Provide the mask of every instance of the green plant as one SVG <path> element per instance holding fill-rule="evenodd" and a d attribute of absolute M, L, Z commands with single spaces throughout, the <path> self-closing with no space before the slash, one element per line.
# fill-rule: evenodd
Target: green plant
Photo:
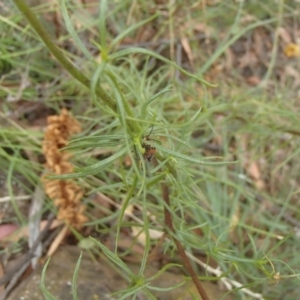
<path fill-rule="evenodd" d="M 106 30 L 105 21 L 105 14 L 107 10 L 105 1 L 101 2 L 100 12 L 101 52 L 101 57 L 103 61 L 97 68 L 91 81 L 69 62 L 52 41 L 34 14 L 23 0 L 18 0 L 14 2 L 22 12 L 48 48 L 69 73 L 76 79 L 85 86 L 91 89 L 95 104 L 100 107 L 104 104 L 108 106 L 118 118 L 124 130 L 124 138 L 125 142 L 116 153 L 109 157 L 94 165 L 83 168 L 75 174 L 60 176 L 58 178 L 84 177 L 97 174 L 121 157 L 126 153 L 131 153 L 133 146 L 139 157 L 138 161 L 142 163 L 142 175 L 140 171 L 140 167 L 135 158 L 131 155 L 132 164 L 134 170 L 132 192 L 136 189 L 138 196 L 143 194 L 145 210 L 146 208 L 146 166 L 142 155 L 145 151 L 142 140 L 145 131 L 140 124 L 145 120 L 135 118 L 128 102 L 125 98 L 118 83 L 118 79 L 115 73 L 110 66 L 109 62 L 115 60 L 122 60 L 123 57 L 133 53 L 143 53 L 147 55 L 153 56 L 165 62 L 168 62 L 165 58 L 150 52 L 139 49 L 130 49 L 130 51 L 123 51 L 110 55 L 109 50 L 106 46 L 106 39 L 105 34 Z M 208 163 L 198 159 L 187 156 L 158 144 L 154 145 L 160 150 L 166 153 L 169 157 L 157 156 L 160 162 L 165 165 L 162 172 L 170 174 L 170 182 L 163 182 L 163 198 L 165 202 L 165 222 L 172 235 L 180 253 L 184 260 L 183 262 L 191 275 L 194 282 L 198 289 L 200 296 L 205 300 L 208 298 L 188 260 L 181 244 L 176 236 L 176 232 L 172 222 L 172 217 L 169 210 L 171 205 L 169 192 L 170 186 L 178 176 L 178 170 L 169 162 L 177 158 L 195 163 L 206 164 L 220 164 L 218 163 Z M 70 33 L 84 53 L 89 54 L 78 37 L 69 20 L 63 0 L 62 3 L 63 15 Z M 107 82 L 113 87 L 113 96 L 109 96 L 98 84 L 101 75 L 106 78 Z M 141 117 L 145 118 L 146 110 L 146 106 L 155 99 L 151 99 L 142 107 Z M 92 139 L 86 138 L 77 140 L 77 145 L 83 142 L 90 143 Z M 116 136 L 110 136 L 104 142 L 110 143 L 116 140 Z M 125 203 L 121 212 L 120 225 L 127 203 Z M 176 67 L 186 75 L 190 75 L 180 67 Z M 148 255 L 149 245 L 144 257 L 145 261 Z M 184 144 L 186 142 L 174 137 L 174 139 Z M 138 187 L 138 179 L 142 183 Z M 144 230 L 147 232 L 147 224 Z M 145 265 L 145 263 L 141 270 L 141 274 Z M 98 97 L 102 102 L 98 102 Z M 172 65 L 177 66 L 169 62 Z"/>
<path fill-rule="evenodd" d="M 297 188 L 286 184 L 285 191 L 272 196 L 254 189 L 253 181 L 244 174 L 242 161 L 246 160 L 242 144 L 244 135 L 251 135 L 249 153 L 254 161 L 263 155 L 270 163 L 270 173 L 277 174 L 286 163 L 295 161 L 297 151 L 292 144 L 296 144 L 299 133 L 297 112 L 279 97 L 274 97 L 272 105 L 263 92 L 247 92 L 236 86 L 229 93 L 224 87 L 216 98 L 207 86 L 202 85 L 200 89 L 195 77 L 180 69 L 190 79 L 182 86 L 174 81 L 170 75 L 175 65 L 163 57 L 144 49 L 131 48 L 117 51 L 119 41 L 138 27 L 158 17 L 155 13 L 112 39 L 106 29 L 105 1 L 101 1 L 99 35 L 100 43 L 95 36 L 93 42 L 100 54 L 99 64 L 83 43 L 68 14 L 78 7 L 61 0 L 61 8 L 68 32 L 67 37 L 71 37 L 80 53 L 78 60 L 74 53 L 58 50 L 22 1 L 15 0 L 22 11 L 27 11 L 26 16 L 49 48 L 71 76 L 57 87 L 75 99 L 74 112 L 83 111 L 82 107 L 89 106 L 79 117 L 84 125 L 85 131 L 68 145 L 67 149 L 76 151 L 75 163 L 77 167 L 76 173 L 62 176 L 58 178 L 79 178 L 90 194 L 97 192 L 104 193 L 118 204 L 119 209 L 108 214 L 105 218 L 91 221 L 88 225 L 98 227 L 100 232 L 115 235 L 116 248 L 113 252 L 99 242 L 94 241 L 94 249 L 101 249 L 110 260 L 123 270 L 128 269 L 120 258 L 125 253 L 119 253 L 117 247 L 122 227 L 137 226 L 145 237 L 145 250 L 139 274 L 130 274 L 130 281 L 128 289 L 117 294 L 122 298 L 135 297 L 140 290 L 151 298 L 151 278 L 143 278 L 149 254 L 156 242 L 150 235 L 150 230 L 162 231 L 166 230 L 175 243 L 181 242 L 191 259 L 201 265 L 193 253 L 203 252 L 209 260 L 216 260 L 223 272 L 210 268 L 209 263 L 203 265 L 209 274 L 200 278 L 206 280 L 220 280 L 230 287 L 259 299 L 266 295 L 273 295 L 268 283 L 275 278 L 279 269 L 286 274 L 292 272 L 284 260 L 288 258 L 292 265 L 298 265 L 293 253 L 289 254 L 289 248 L 297 249 L 297 243 L 289 239 L 291 230 L 282 220 L 285 210 L 293 211 L 293 196 L 297 195 Z M 198 74 L 204 74 L 239 37 L 259 26 L 270 26 L 278 21 L 277 16 L 266 20 L 257 19 L 244 29 L 239 27 L 240 16 L 246 13 L 242 1 L 238 7 L 224 2 L 223 6 L 236 16 L 235 21 L 225 22 L 232 26 L 224 40 L 199 69 Z M 271 213 L 260 214 L 258 224 L 249 219 L 249 211 L 261 211 L 260 197 L 283 208 L 275 219 Z M 224 158 L 204 156 L 201 150 L 207 142 L 220 135 L 224 142 L 220 150 Z M 144 160 L 145 142 L 157 149 L 153 165 Z M 133 204 L 144 212 L 142 219 L 127 219 L 127 208 Z M 276 163 L 276 150 L 286 148 L 289 153 L 281 164 Z M 172 255 L 175 251 L 174 244 L 165 239 L 162 247 Z M 164 62 L 163 66 L 154 68 L 150 66 L 153 57 Z M 239 163 L 220 168 L 212 168 L 219 164 L 224 165 L 223 159 L 231 163 L 238 159 Z M 57 108 L 59 99 L 51 95 L 49 105 Z M 282 134 L 292 134 L 291 143 L 282 141 Z M 215 19 L 221 19 L 214 8 L 207 11 L 207 18 L 212 11 Z M 153 126 L 153 140 L 144 141 Z M 55 69 L 44 75 L 48 78 L 55 78 Z M 127 167 L 123 160 L 127 154 L 132 163 Z M 68 60 L 73 59 L 81 69 L 75 69 Z M 296 163 L 290 174 L 298 175 Z M 76 86 L 74 78 L 83 84 L 82 89 Z M 29 99 L 33 92 L 27 90 L 23 93 Z M 93 151 L 99 151 L 101 160 L 93 155 Z M 107 221 L 113 221 L 114 226 L 107 228 Z M 293 274 L 294 278 L 294 285 L 298 284 L 297 274 Z M 38 41 L 36 47 L 30 50 L 42 49 Z M 203 134 L 195 134 L 196 130 L 203 129 Z M 30 37 L 36 39 L 35 35 L 28 29 Z M 93 99 L 86 105 L 80 105 L 88 99 Z M 288 246 L 280 253 L 283 243 Z M 137 59 L 143 62 L 142 66 L 136 63 Z M 183 258 L 183 249 L 177 245 Z M 18 136 L 18 143 L 24 139 Z M 201 235 L 196 234 L 197 230 L 201 230 Z M 42 8 L 36 7 L 38 13 Z M 193 98 L 190 102 L 185 98 Z M 286 200 L 282 206 L 282 199 Z"/>

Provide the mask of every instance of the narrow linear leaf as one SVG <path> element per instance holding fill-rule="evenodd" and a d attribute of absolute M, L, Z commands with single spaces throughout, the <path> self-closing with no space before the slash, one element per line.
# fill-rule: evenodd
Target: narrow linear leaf
<path fill-rule="evenodd" d="M 174 129 L 175 128 L 181 128 L 189 125 L 194 122 L 194 121 L 198 116 L 200 113 L 202 109 L 201 107 L 188 122 L 177 124 L 163 124 L 163 127 L 166 128 Z M 129 117 L 131 116 L 126 116 L 126 119 L 141 122 L 139 123 L 144 123 L 152 125 L 159 126 L 161 127 L 162 125 L 161 123 L 153 122 L 154 121 L 144 120 L 139 118 Z"/>
<path fill-rule="evenodd" d="M 49 264 L 51 258 L 49 257 L 44 267 L 43 268 L 41 276 L 40 288 L 44 296 L 47 300 L 57 300 L 55 296 L 50 293 L 47 288 L 45 283 L 46 271 Z"/>
<path fill-rule="evenodd" d="M 106 41 L 106 25 L 107 7 L 107 2 L 108 1 L 104 0 L 100 2 L 100 6 L 99 17 L 100 22 L 99 27 L 100 35 L 101 49 L 103 52 L 102 57 L 104 53 L 105 56 L 106 55 L 107 50 Z M 106 60 L 106 59 L 104 56 L 104 60 Z"/>
<path fill-rule="evenodd" d="M 128 297 L 134 294 L 137 294 L 138 292 L 138 291 L 142 290 L 150 284 L 145 284 L 141 285 L 136 285 L 132 287 L 126 289 L 125 295 L 124 293 L 122 296 L 118 297 L 118 300 L 121 300 L 128 299 Z M 112 294 L 113 297 L 116 294 Z M 132 299 L 131 297 L 130 299 Z"/>
<path fill-rule="evenodd" d="M 112 48 L 117 44 L 125 37 L 131 32 L 146 24 L 150 22 L 159 16 L 159 14 L 155 14 L 150 17 L 137 23 L 130 27 L 121 32 L 111 43 L 110 46 L 110 48 Z"/>
<path fill-rule="evenodd" d="M 182 267 L 182 265 L 173 263 L 170 263 L 166 265 L 155 274 L 155 275 L 148 279 L 149 280 L 153 280 L 157 278 L 163 274 L 167 269 L 174 267 Z"/>
<path fill-rule="evenodd" d="M 189 77 L 193 78 L 202 83 L 208 86 L 212 87 L 216 87 L 217 86 L 206 81 L 202 78 L 196 76 L 188 72 L 182 68 L 180 67 L 175 63 L 171 61 L 160 55 L 146 49 L 140 48 L 132 47 L 129 49 L 122 50 L 110 56 L 110 60 L 122 58 L 120 57 L 130 55 L 132 54 L 137 53 L 148 55 L 156 58 L 170 65 Z"/>
<path fill-rule="evenodd" d="M 156 143 L 152 143 L 151 141 L 151 145 L 155 146 L 158 150 L 162 150 L 161 151 L 173 156 L 174 157 L 185 160 L 186 161 L 200 164 L 204 165 L 215 166 L 220 166 L 236 163 L 236 161 L 228 162 L 209 162 L 194 158 L 180 153 L 170 149 L 164 147 Z"/>
<path fill-rule="evenodd" d="M 156 94 L 143 104 L 142 108 L 141 117 L 143 119 L 145 118 L 146 114 L 146 110 L 148 105 L 155 100 L 161 95 L 167 92 L 172 90 L 173 89 L 169 88 L 169 87 L 161 91 Z"/>
<path fill-rule="evenodd" d="M 66 147 L 60 149 L 60 151 L 69 150 L 73 150 L 85 148 L 100 148 L 116 146 L 120 145 L 121 143 L 120 141 L 116 141 L 114 142 L 106 140 L 102 140 L 104 141 L 92 142 L 87 142 L 79 143 L 75 145 L 66 146 Z"/>
<path fill-rule="evenodd" d="M 78 271 L 79 272 L 80 265 L 82 258 L 82 250 L 79 257 L 79 258 L 76 264 L 72 280 L 72 290 L 73 300 L 79 300 L 78 298 L 77 291 L 76 286 L 77 288 Z"/>
<path fill-rule="evenodd" d="M 183 281 L 183 282 L 173 285 L 170 287 L 162 288 L 158 287 L 148 286 L 149 291 L 150 290 L 153 290 L 163 292 L 165 292 L 173 290 L 185 284 L 186 282 Z"/>
<path fill-rule="evenodd" d="M 93 136 L 80 138 L 71 140 L 67 145 L 69 145 L 78 142 L 96 142 L 100 140 L 119 140 L 124 139 L 124 135 L 102 135 L 98 136 Z"/>
<path fill-rule="evenodd" d="M 191 149 L 193 148 L 191 146 L 187 144 L 187 142 L 183 140 L 172 135 L 166 134 L 155 134 L 155 136 L 162 137 L 166 137 L 167 139 L 171 139 L 176 141 Z"/>
<path fill-rule="evenodd" d="M 90 84 L 90 89 L 92 96 L 93 101 L 100 109 L 100 104 L 99 104 L 96 91 L 99 84 L 99 79 L 104 71 L 105 67 L 106 67 L 106 63 L 104 61 L 97 66 L 96 70 L 93 75 Z"/>
<path fill-rule="evenodd" d="M 73 39 L 75 43 L 82 52 L 89 60 L 94 61 L 94 58 L 87 49 L 78 35 L 76 30 L 75 30 L 69 17 L 69 15 L 65 4 L 65 0 L 60 0 L 60 4 L 62 13 L 66 26 L 67 29 L 69 33 Z"/>
<path fill-rule="evenodd" d="M 106 256 L 123 270 L 129 275 L 131 276 L 135 276 L 134 275 L 124 262 L 114 253 L 111 251 L 100 242 L 97 240 L 91 237 L 89 238 L 98 246 L 99 246 Z"/>
<path fill-rule="evenodd" d="M 51 179 L 67 179 L 84 177 L 89 175 L 93 175 L 99 172 L 115 161 L 118 158 L 125 154 L 127 150 L 127 148 L 122 148 L 122 149 L 113 155 L 99 162 L 94 165 L 79 169 L 79 172 L 69 174 L 57 175 L 52 175 L 48 177 Z"/>

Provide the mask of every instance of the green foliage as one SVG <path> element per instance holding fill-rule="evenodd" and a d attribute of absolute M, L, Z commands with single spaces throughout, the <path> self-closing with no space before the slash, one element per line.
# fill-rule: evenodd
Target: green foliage
<path fill-rule="evenodd" d="M 164 25 L 163 15 L 158 11 L 148 16 L 148 1 L 136 1 L 144 10 L 125 28 L 124 12 L 129 12 L 128 2 L 115 2 L 113 8 L 108 10 L 109 1 L 101 1 L 99 16 L 89 16 L 80 3 L 61 0 L 60 7 L 65 26 L 58 42 L 61 55 L 77 68 L 63 68 L 50 57 L 45 47 L 27 23 L 17 12 L 8 17 L 1 17 L 2 35 L 5 34 L 1 48 L 0 70 L 8 86 L 0 88 L 1 96 L 15 95 L 19 92 L 14 83 L 20 81 L 25 72 L 34 85 L 45 84 L 42 96 L 47 106 L 56 110 L 65 104 L 64 100 L 71 101 L 73 111 L 83 125 L 83 132 L 72 140 L 65 149 L 74 153 L 73 161 L 76 166 L 74 174 L 60 175 L 52 178 L 77 178 L 88 190 L 89 195 L 101 192 L 120 206 L 117 211 L 105 211 L 106 217 L 100 220 L 92 219 L 86 226 L 94 226 L 102 233 L 109 234 L 115 239 L 116 248 L 113 252 L 94 238 L 91 247 L 101 251 L 129 279 L 128 288 L 115 294 L 120 299 L 133 298 L 140 292 L 154 300 L 152 280 L 173 265 L 167 265 L 150 279 L 145 277 L 146 262 L 155 240 L 150 237 L 150 230 L 161 231 L 165 230 L 161 182 L 170 187 L 171 196 L 170 212 L 177 230 L 176 236 L 185 246 L 188 253 L 201 253 L 218 264 L 223 273 L 214 278 L 208 271 L 202 280 L 231 279 L 241 283 L 233 292 L 236 298 L 246 299 L 244 287 L 271 299 L 283 298 L 290 288 L 299 291 L 299 241 L 293 234 L 293 226 L 284 220 L 293 213 L 296 220 L 300 215 L 296 199 L 300 189 L 292 180 L 299 177 L 299 113 L 297 99 L 291 97 L 288 87 L 271 96 L 267 92 L 219 82 L 217 87 L 206 82 L 202 77 L 240 37 L 246 36 L 255 28 L 260 27 L 276 29 L 278 5 L 270 6 L 260 1 L 246 2 L 221 1 L 218 5 L 195 11 L 196 1 L 187 2 L 192 16 L 224 32 L 224 38 L 209 55 L 191 44 L 200 57 L 195 63 L 195 76 L 162 55 L 143 48 L 134 47 L 119 49 L 123 37 L 135 34 L 139 28 L 154 20 Z M 42 166 L 28 161 L 21 152 L 33 152 L 40 156 L 42 133 L 29 129 L 24 129 L 12 122 L 0 129 L 0 163 L 8 173 L 7 179 L 11 197 L 13 172 L 21 173 L 34 184 L 38 183 Z M 122 260 L 122 255 L 117 248 L 122 227 L 140 227 L 140 235 L 145 235 L 145 250 L 139 273 L 135 275 Z M 244 167 L 246 161 L 261 161 L 263 180 L 271 182 L 274 188 L 268 193 L 255 187 L 255 181 L 246 174 Z M 148 144 L 156 148 L 157 166 L 144 160 L 144 138 L 150 134 Z M 206 156 L 204 147 L 216 138 L 223 140 L 215 156 Z M 38 101 L 38 90 L 27 87 L 22 92 L 22 100 Z M 143 213 L 142 219 L 127 219 L 126 209 L 133 204 Z M 42 291 L 47 299 L 54 299 L 45 286 L 45 274 L 48 261 L 42 275 Z M 106 28 L 111 19 L 120 30 L 114 37 Z M 270 283 L 278 271 L 289 283 L 279 280 L 275 288 Z M 33 8 L 36 15 L 49 11 L 48 3 Z M 176 81 L 173 75 L 175 69 L 185 76 L 184 86 Z M 171 242 L 165 241 L 162 248 L 172 256 L 175 252 Z M 245 26 L 240 21 L 246 14 L 254 14 L 254 20 Z M 266 209 L 267 205 L 281 208 L 276 215 Z M 19 222 L 24 222 L 24 217 L 14 206 Z M 291 6 L 285 7 L 287 14 L 292 14 Z M 79 261 L 73 279 L 76 283 Z M 245 137 L 251 141 L 244 149 Z M 4 110 L 9 110 L 7 104 L 1 104 Z M 76 28 L 76 21 L 80 22 L 81 28 Z M 131 164 L 124 164 L 129 156 Z M 181 1 L 175 4 L 182 9 Z M 284 170 L 287 176 L 280 176 Z M 72 292 L 76 299 L 76 289 Z"/>

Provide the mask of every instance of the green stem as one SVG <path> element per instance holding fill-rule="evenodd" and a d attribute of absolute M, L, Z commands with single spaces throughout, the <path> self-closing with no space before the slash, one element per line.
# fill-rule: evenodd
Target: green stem
<path fill-rule="evenodd" d="M 54 56 L 73 77 L 89 89 L 91 83 L 89 79 L 84 75 L 64 56 L 62 52 L 55 44 L 50 37 L 41 23 L 24 0 L 13 0 L 15 4 L 18 8 L 24 15 L 27 20 L 45 44 L 49 50 Z M 117 107 L 115 101 L 99 86 L 97 86 L 95 92 L 98 97 L 115 112 L 117 111 Z"/>
<path fill-rule="evenodd" d="M 134 115 L 128 103 L 124 98 L 120 88 L 119 87 L 117 80 L 114 75 L 110 72 L 106 72 L 107 76 L 109 76 L 119 93 L 125 112 L 127 116 L 128 117 L 134 118 Z M 132 120 L 128 120 L 128 119 L 126 121 L 128 125 L 133 133 L 139 133 L 141 132 L 141 128 L 137 122 Z M 123 123 L 125 123 L 124 121 Z"/>

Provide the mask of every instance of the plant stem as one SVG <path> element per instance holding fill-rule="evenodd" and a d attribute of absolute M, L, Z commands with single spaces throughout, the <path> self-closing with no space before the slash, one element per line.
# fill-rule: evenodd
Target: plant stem
<path fill-rule="evenodd" d="M 172 237 L 176 246 L 180 256 L 181 256 L 183 265 L 187 270 L 191 277 L 197 289 L 199 294 L 203 300 L 209 300 L 209 298 L 206 293 L 191 264 L 186 254 L 182 245 L 179 240 L 178 241 L 174 235 L 172 235 Z M 169 206 L 170 208 L 169 188 L 166 184 L 162 184 L 163 200 L 164 198 L 165 204 L 164 209 L 165 223 L 171 232 L 175 234 L 176 232 L 173 224 L 172 217 L 168 209 Z"/>

